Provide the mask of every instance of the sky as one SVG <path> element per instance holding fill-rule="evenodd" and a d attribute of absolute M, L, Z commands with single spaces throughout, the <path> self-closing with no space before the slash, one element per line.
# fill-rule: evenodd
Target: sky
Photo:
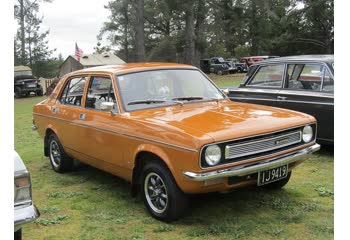
<path fill-rule="evenodd" d="M 60 52 L 64 59 L 70 55 L 74 55 L 75 49 L 75 43 L 76 41 L 80 49 L 82 49 L 85 54 L 93 53 L 93 47 L 95 47 L 97 43 L 97 36 L 102 26 L 104 21 L 106 21 L 109 14 L 108 10 L 104 9 L 104 7 L 110 0 L 87 1 L 89 0 L 55 0 L 51 3 L 46 3 L 44 2 L 40 3 L 40 13 L 43 17 L 42 30 L 51 30 L 48 36 L 49 46 L 50 49 L 58 49 L 54 52 L 53 56 L 57 57 Z"/>

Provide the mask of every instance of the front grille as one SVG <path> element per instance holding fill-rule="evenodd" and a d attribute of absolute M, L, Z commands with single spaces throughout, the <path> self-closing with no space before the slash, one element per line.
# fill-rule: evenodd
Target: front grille
<path fill-rule="evenodd" d="M 225 159 L 229 159 L 242 157 L 261 153 L 271 151 L 278 149 L 301 142 L 301 131 L 293 131 L 295 132 L 283 133 L 279 134 L 258 139 L 232 144 L 226 145 L 225 150 Z"/>

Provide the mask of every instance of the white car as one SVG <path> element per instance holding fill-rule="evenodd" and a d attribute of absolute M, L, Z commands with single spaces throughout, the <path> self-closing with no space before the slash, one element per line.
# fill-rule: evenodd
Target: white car
<path fill-rule="evenodd" d="M 18 240 L 22 239 L 22 225 L 29 222 L 33 221 L 38 218 L 40 214 L 38 210 L 34 204 L 32 200 L 32 191 L 31 184 L 30 175 L 23 162 L 19 155 L 14 151 L 14 239 Z"/>

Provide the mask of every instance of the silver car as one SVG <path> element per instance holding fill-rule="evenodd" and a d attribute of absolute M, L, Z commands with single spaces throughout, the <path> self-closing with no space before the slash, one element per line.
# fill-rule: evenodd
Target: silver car
<path fill-rule="evenodd" d="M 34 204 L 32 200 L 32 191 L 31 184 L 30 175 L 23 162 L 19 155 L 14 151 L 14 240 L 22 239 L 22 225 L 29 222 L 33 221 L 38 218 L 40 214 L 38 210 Z"/>

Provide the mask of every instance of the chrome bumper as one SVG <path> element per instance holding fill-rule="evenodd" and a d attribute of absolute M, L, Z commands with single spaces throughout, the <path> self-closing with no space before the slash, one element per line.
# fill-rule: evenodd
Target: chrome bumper
<path fill-rule="evenodd" d="M 185 176 L 191 180 L 196 181 L 201 181 L 210 180 L 218 178 L 228 177 L 235 176 L 243 176 L 281 166 L 296 162 L 301 162 L 307 159 L 309 155 L 316 151 L 320 150 L 320 145 L 316 143 L 311 146 L 304 149 L 299 150 L 295 152 L 274 158 L 253 163 L 251 163 L 234 167 L 225 169 L 208 172 L 204 173 L 184 172 L 184 176 Z"/>
<path fill-rule="evenodd" d="M 14 219 L 15 231 L 16 231 L 24 224 L 33 221 L 39 217 L 40 215 L 39 211 L 38 210 L 34 204 L 30 204 L 32 205 L 15 207 L 14 212 Z"/>

